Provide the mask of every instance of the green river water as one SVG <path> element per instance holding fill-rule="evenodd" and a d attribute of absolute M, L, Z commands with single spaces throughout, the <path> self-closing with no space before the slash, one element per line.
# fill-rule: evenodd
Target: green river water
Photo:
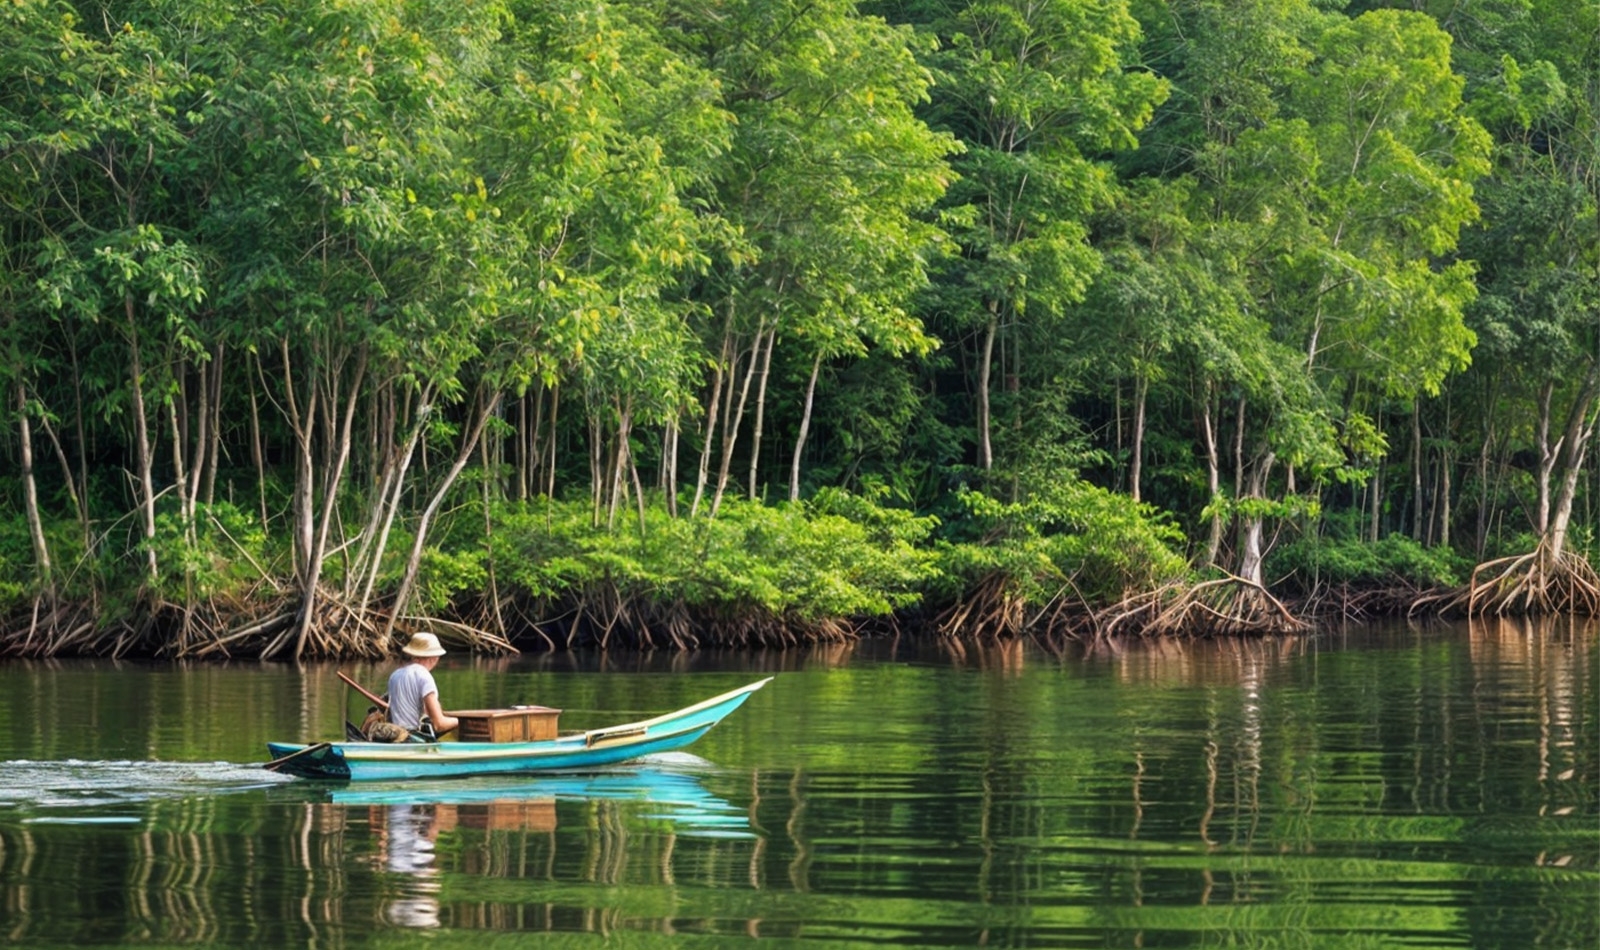
<path fill-rule="evenodd" d="M 1385 947 L 1600 947 L 1600 647 L 1596 625 L 1559 621 L 1344 629 L 1275 642 L 1132 643 L 1055 651 L 1030 642 L 963 648 L 871 641 L 781 652 L 635 656 L 446 657 L 436 673 L 447 708 L 492 708 L 532 702 L 560 708 L 563 729 L 599 727 L 673 709 L 770 674 L 776 679 L 690 749 L 599 773 L 411 783 L 317 784 L 264 772 L 265 741 L 331 738 L 365 707 L 334 675 L 339 668 L 380 690 L 388 665 L 170 664 L 103 661 L 0 662 L 0 944 L 19 947 L 611 948 L 700 947 Z"/>

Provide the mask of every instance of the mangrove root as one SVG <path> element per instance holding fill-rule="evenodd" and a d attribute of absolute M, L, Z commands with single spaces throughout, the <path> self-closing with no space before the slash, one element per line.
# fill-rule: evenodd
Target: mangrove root
<path fill-rule="evenodd" d="M 1174 583 L 1154 591 L 1134 595 L 1100 612 L 1096 619 L 1097 635 L 1104 637 L 1125 633 L 1153 636 L 1198 637 L 1217 635 L 1279 635 L 1303 631 L 1308 625 L 1293 615 L 1283 603 L 1259 584 L 1235 575 L 1227 576 L 1194 584 Z"/>
<path fill-rule="evenodd" d="M 1585 558 L 1570 551 L 1553 554 L 1547 542 L 1542 541 L 1532 552 L 1493 560 L 1476 566 L 1466 585 L 1452 591 L 1419 599 L 1412 609 L 1413 613 L 1425 607 L 1433 607 L 1441 614 L 1473 617 L 1519 615 L 1577 614 L 1591 616 L 1600 615 L 1600 576 Z"/>

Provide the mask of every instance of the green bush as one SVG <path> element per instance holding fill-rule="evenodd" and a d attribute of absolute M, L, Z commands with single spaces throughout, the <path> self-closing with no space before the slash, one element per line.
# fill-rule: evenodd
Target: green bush
<path fill-rule="evenodd" d="M 642 533 L 636 516 L 620 522 L 615 530 L 594 526 L 587 502 L 539 502 L 506 506 L 496 511 L 496 561 L 501 579 L 534 600 L 558 600 L 607 587 L 622 595 L 709 611 L 751 610 L 808 621 L 882 615 L 916 603 L 933 570 L 933 553 L 917 545 L 933 529 L 931 520 L 880 506 L 871 500 L 837 491 L 824 493 L 809 503 L 772 506 L 741 500 L 725 500 L 716 518 L 671 518 L 660 504 L 647 507 Z"/>
<path fill-rule="evenodd" d="M 1180 529 L 1153 508 L 1075 478 L 1057 482 L 1024 502 L 1011 505 L 969 490 L 958 496 L 966 511 L 947 521 L 948 529 L 940 546 L 938 594 L 948 600 L 996 575 L 1001 575 L 1014 595 L 1035 606 L 1050 601 L 1068 584 L 1090 602 L 1109 603 L 1132 591 L 1150 589 L 1185 576 L 1186 564 L 1176 550 L 1184 542 Z"/>
<path fill-rule="evenodd" d="M 1375 543 L 1351 539 L 1333 539 L 1311 536 L 1280 546 L 1269 556 L 1268 569 L 1272 577 L 1284 577 L 1287 586 L 1306 591 L 1319 584 L 1377 587 L 1401 585 L 1422 588 L 1450 587 L 1458 584 L 1472 565 L 1448 548 L 1426 546 L 1405 536 L 1390 535 Z"/>

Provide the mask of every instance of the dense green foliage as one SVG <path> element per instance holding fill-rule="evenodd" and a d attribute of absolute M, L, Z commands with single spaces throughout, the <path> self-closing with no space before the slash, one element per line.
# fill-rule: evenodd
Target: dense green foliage
<path fill-rule="evenodd" d="M 0 604 L 10 648 L 199 650 L 224 642 L 270 654 L 380 649 L 395 626 L 429 615 L 500 636 L 666 637 L 832 635 L 865 616 L 966 617 L 975 604 L 1012 630 L 1067 598 L 1093 606 L 1208 573 L 1312 595 L 1327 584 L 1451 584 L 1470 563 L 1535 545 L 1553 558 L 1595 554 L 1600 488 L 1587 457 L 1600 417 L 1600 231 L 1596 224 L 1600 12 L 1580 0 L 1487 0 L 1466 5 L 1300 0 L 882 0 L 541 0 L 224 3 L 15 1 L 0 11 L 0 186 Z"/>

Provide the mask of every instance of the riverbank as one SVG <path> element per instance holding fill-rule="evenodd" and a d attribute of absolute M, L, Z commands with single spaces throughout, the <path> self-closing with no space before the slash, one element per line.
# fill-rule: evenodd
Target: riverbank
<path fill-rule="evenodd" d="M 1452 615 L 1472 608 L 1473 583 L 1507 586 L 1502 572 L 1479 576 L 1463 554 L 1393 536 L 1374 543 L 1310 536 L 1269 551 L 1263 567 L 1271 586 L 1216 568 L 1194 569 L 1184 536 L 1167 518 L 1082 483 L 1050 505 L 1006 506 L 973 495 L 955 516 L 920 515 L 842 492 L 825 492 L 804 503 L 774 506 L 730 500 L 715 518 L 675 517 L 660 505 L 619 526 L 597 525 L 590 506 L 572 502 L 500 507 L 486 533 L 451 535 L 425 551 L 411 610 L 394 618 L 392 582 L 365 594 L 333 560 L 320 575 L 308 610 L 291 571 L 270 569 L 288 560 L 267 535 L 256 533 L 254 550 L 213 548 L 202 572 L 155 587 L 113 569 L 85 573 L 107 585 L 9 598 L 0 654 L 20 656 L 106 655 L 193 658 L 387 657 L 397 637 L 417 628 L 432 628 L 457 649 L 493 653 L 579 649 L 688 650 L 712 647 L 782 647 L 882 635 L 972 640 L 1032 637 L 1055 641 L 1123 636 L 1282 635 L 1328 619 L 1359 620 L 1413 613 Z M 1520 613 L 1584 610 L 1583 589 L 1600 589 L 1585 561 L 1566 600 L 1527 601 Z"/>

